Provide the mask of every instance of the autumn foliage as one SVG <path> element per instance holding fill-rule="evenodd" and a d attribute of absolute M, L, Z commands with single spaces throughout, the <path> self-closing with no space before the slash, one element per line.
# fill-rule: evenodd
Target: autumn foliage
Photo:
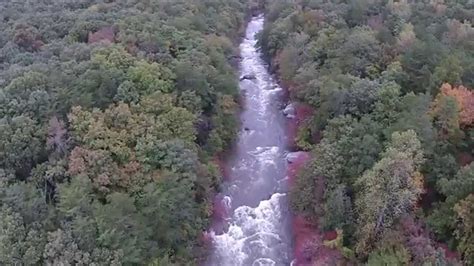
<path fill-rule="evenodd" d="M 440 92 L 437 97 L 435 101 L 435 108 L 436 110 L 436 105 L 439 101 L 440 97 L 448 96 L 453 97 L 456 101 L 458 106 L 459 112 L 459 125 L 463 128 L 467 128 L 472 126 L 474 122 L 474 92 L 465 87 L 461 85 L 457 86 L 453 86 L 447 83 L 446 83 L 441 86 Z"/>
<path fill-rule="evenodd" d="M 289 88 L 291 101 L 310 106 L 313 111 L 300 124 L 296 118 L 289 123 L 289 136 L 291 148 L 308 150 L 312 157 L 291 181 L 290 201 L 292 210 L 326 232 L 341 230 L 344 257 L 356 265 L 457 265 L 456 259 L 472 265 L 472 209 L 467 207 L 473 198 L 465 198 L 474 192 L 472 153 L 473 149 L 474 101 L 473 85 L 474 55 L 472 48 L 474 29 L 468 18 L 472 8 L 463 1 L 362 1 L 276 1 L 268 1 L 266 23 L 259 40 L 262 50 L 285 87 Z M 303 258 L 303 265 L 327 265 L 331 262 L 318 261 L 321 239 L 317 237 L 303 249 L 300 240 L 296 241 L 296 259 Z M 295 232 L 296 237 L 311 238 L 318 227 L 309 228 L 298 216 Z M 438 242 L 442 242 L 458 252 L 459 256 L 445 250 Z M 290 172 L 299 166 L 295 163 L 289 165 Z"/>
<path fill-rule="evenodd" d="M 116 34 L 116 30 L 112 27 L 104 27 L 95 32 L 90 32 L 88 35 L 88 43 L 94 43 L 102 41 L 105 41 L 111 43 L 115 42 Z"/>
<path fill-rule="evenodd" d="M 142 1 L 57 0 L 51 1 L 0 1 L 0 159 L 0 265 L 194 265 L 204 255 L 202 233 L 209 227 L 213 210 L 224 218 L 226 205 L 213 206 L 212 199 L 222 179 L 212 158 L 231 145 L 237 134 L 236 101 L 238 90 L 231 58 L 236 58 L 235 40 L 243 26 L 247 7 L 242 0 L 196 1 L 172 1 L 164 0 Z"/>

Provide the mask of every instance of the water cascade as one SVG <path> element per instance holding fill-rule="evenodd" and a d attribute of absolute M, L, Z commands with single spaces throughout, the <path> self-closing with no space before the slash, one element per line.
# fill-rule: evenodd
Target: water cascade
<path fill-rule="evenodd" d="M 241 76 L 240 87 L 241 93 L 244 99 L 244 109 L 241 115 L 241 129 L 236 147 L 228 163 L 228 181 L 224 183 L 221 194 L 217 197 L 225 210 L 226 217 L 223 217 L 226 223 L 224 228 L 213 227 L 210 233 L 213 241 L 214 250 L 207 264 L 212 266 L 233 265 L 291 265 L 291 255 L 290 215 L 288 211 L 286 170 L 287 164 L 285 157 L 287 153 L 286 146 L 287 141 L 285 129 L 286 122 L 282 110 L 282 98 L 284 91 L 268 71 L 267 66 L 256 46 L 257 42 L 257 33 L 263 29 L 264 16 L 253 17 L 247 26 L 245 37 L 240 46 L 241 55 L 240 72 Z"/>

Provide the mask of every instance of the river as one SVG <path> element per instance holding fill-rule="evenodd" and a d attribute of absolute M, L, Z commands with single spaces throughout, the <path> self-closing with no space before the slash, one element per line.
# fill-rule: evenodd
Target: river
<path fill-rule="evenodd" d="M 211 266 L 266 265 L 291 265 L 291 245 L 290 222 L 291 216 L 288 211 L 287 194 L 287 180 L 286 175 L 287 163 L 285 157 L 287 153 L 286 126 L 286 119 L 281 111 L 284 91 L 276 82 L 275 78 L 268 72 L 267 66 L 256 46 L 257 42 L 256 34 L 263 29 L 264 16 L 253 17 L 248 24 L 244 38 L 240 46 L 241 59 L 240 68 L 241 77 L 249 77 L 240 81 L 239 87 L 244 100 L 239 137 L 231 157 L 227 162 L 229 170 L 227 180 L 222 186 L 222 191 L 217 197 L 226 209 L 225 226 L 222 228 L 216 225 L 211 230 L 214 250 L 207 264 Z"/>

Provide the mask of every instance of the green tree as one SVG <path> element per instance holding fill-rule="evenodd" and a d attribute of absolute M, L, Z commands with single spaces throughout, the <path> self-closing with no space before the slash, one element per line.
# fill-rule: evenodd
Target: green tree
<path fill-rule="evenodd" d="M 26 178 L 33 167 L 44 155 L 45 151 L 44 142 L 45 144 L 45 135 L 42 127 L 28 117 L 24 116 L 19 116 L 10 118 L 9 116 L 0 119 L 0 167 L 6 169 L 11 169 L 21 178 Z"/>
<path fill-rule="evenodd" d="M 36 188 L 30 184 L 21 183 L 17 183 L 7 186 L 0 186 L 0 232 L 0 262 L 3 264 L 37 264 L 41 262 L 41 258 L 44 246 L 46 243 L 46 232 L 51 218 L 50 213 L 51 210 L 46 203 L 44 198 Z"/>
<path fill-rule="evenodd" d="M 110 250 L 119 250 L 124 253 L 120 261 L 126 264 L 131 264 L 144 262 L 143 252 L 155 253 L 157 249 L 156 243 L 147 242 L 148 236 L 153 233 L 143 222 L 143 218 L 137 210 L 134 204 L 134 199 L 125 194 L 115 192 L 106 197 L 107 204 L 98 204 L 93 211 L 93 216 L 97 225 L 97 242 L 98 246 L 106 248 Z"/>
<path fill-rule="evenodd" d="M 349 73 L 353 75 L 365 77 L 370 75 L 373 69 L 377 70 L 380 59 L 381 47 L 373 31 L 366 27 L 356 27 L 350 34 L 338 52 L 338 56 L 340 61 L 340 65 L 343 72 Z"/>
<path fill-rule="evenodd" d="M 384 250 L 377 250 L 371 253 L 370 254 L 366 265 L 373 266 L 384 265 L 382 266 L 397 265 L 408 265 L 409 263 L 410 257 L 407 251 L 405 250 L 394 250 L 386 249 Z"/>
<path fill-rule="evenodd" d="M 439 181 L 438 185 L 442 193 L 447 197 L 446 202 L 454 203 L 468 196 L 474 189 L 474 163 L 469 163 L 471 164 L 467 165 L 460 169 L 454 178 L 444 178 Z"/>
<path fill-rule="evenodd" d="M 441 95 L 435 100 L 432 112 L 431 113 L 433 117 L 434 121 L 434 125 L 438 132 L 438 137 L 443 141 L 450 144 L 455 147 L 455 146 L 459 145 L 464 133 L 460 128 L 459 119 L 459 107 L 455 98 L 451 96 L 445 96 Z"/>
<path fill-rule="evenodd" d="M 471 194 L 454 206 L 458 223 L 455 234 L 457 239 L 460 241 L 458 248 L 459 251 L 463 254 L 464 260 L 467 264 L 474 262 L 474 198 L 474 194 Z"/>
<path fill-rule="evenodd" d="M 0 114 L 3 116 L 9 116 L 13 117 L 22 115 L 27 116 L 39 121 L 45 121 L 51 112 L 53 107 L 52 104 L 53 98 L 49 91 L 49 82 L 46 76 L 42 73 L 31 71 L 32 72 L 27 72 L 11 81 L 7 86 L 0 90 Z"/>
<path fill-rule="evenodd" d="M 412 130 L 400 133 L 396 132 L 392 135 L 391 142 L 383 154 L 381 159 L 369 170 L 364 173 L 357 181 L 360 191 L 356 203 L 357 210 L 359 215 L 358 219 L 359 229 L 357 233 L 358 237 L 357 251 L 361 254 L 365 254 L 369 253 L 386 229 L 391 227 L 402 214 L 413 212 L 416 203 L 422 191 L 422 175 L 418 172 L 423 159 L 420 142 L 417 138 L 416 133 Z"/>
<path fill-rule="evenodd" d="M 406 84 L 402 84 L 404 89 L 409 89 L 415 92 L 429 92 L 430 84 L 436 67 L 446 53 L 446 49 L 436 40 L 431 39 L 426 41 L 416 41 L 407 52 L 403 54 L 401 61 L 404 72 L 408 74 L 408 79 Z"/>
<path fill-rule="evenodd" d="M 180 180 L 179 175 L 171 175 L 164 177 L 163 181 L 156 184 L 151 183 L 144 187 L 142 196 L 137 199 L 137 208 L 144 217 L 147 228 L 153 232 L 160 232 L 160 234 L 153 235 L 152 239 L 160 244 L 162 254 L 151 254 L 154 256 L 163 256 L 166 249 L 175 250 L 177 257 L 189 257 L 193 242 L 201 232 L 205 229 L 206 221 L 202 215 L 203 209 L 199 208 L 194 201 L 195 195 L 193 189 L 193 183 L 188 179 Z"/>
<path fill-rule="evenodd" d="M 466 198 L 474 189 L 474 164 L 472 163 L 460 169 L 455 176 L 449 176 L 442 178 L 436 183 L 439 190 L 446 198 L 444 202 L 440 202 L 430 215 L 428 220 L 429 224 L 439 237 L 446 240 L 450 240 L 452 237 L 452 233 L 456 226 L 456 215 L 453 208 L 461 200 Z"/>
<path fill-rule="evenodd" d="M 347 233 L 351 232 L 352 228 L 349 227 L 353 225 L 354 220 L 354 216 L 352 207 L 352 203 L 350 198 L 347 194 L 347 190 L 342 184 L 334 189 L 327 192 L 326 200 L 324 207 L 324 227 L 331 230 L 338 229 L 343 229 Z"/>
<path fill-rule="evenodd" d="M 459 59 L 457 55 L 450 55 L 443 59 L 440 63 L 435 69 L 433 75 L 433 79 L 431 87 L 431 91 L 430 91 L 432 95 L 436 95 L 439 91 L 438 91 L 442 84 L 447 83 L 455 85 L 461 83 L 461 78 L 464 72 L 461 60 Z"/>
<path fill-rule="evenodd" d="M 431 98 L 427 95 L 421 94 L 417 95 L 410 93 L 401 98 L 401 101 L 397 107 L 400 110 L 395 121 L 393 121 L 385 133 L 388 137 L 394 132 L 399 131 L 414 130 L 422 144 L 425 154 L 431 154 L 435 144 L 436 134 L 432 124 L 432 117 L 430 116 Z"/>
<path fill-rule="evenodd" d="M 165 92 L 170 92 L 173 88 L 173 81 L 175 77 L 173 73 L 167 68 L 156 63 L 150 63 L 143 61 L 137 61 L 135 65 L 130 68 L 128 72 L 128 77 L 136 86 L 140 95 L 147 95 L 157 91 Z"/>
<path fill-rule="evenodd" d="M 43 253 L 44 261 L 45 265 L 93 265 L 97 264 L 118 265 L 122 265 L 121 261 L 123 255 L 122 251 L 112 251 L 97 249 L 91 254 L 80 249 L 77 244 L 71 232 L 68 230 L 56 229 L 58 230 L 48 233 L 48 242 Z"/>
<path fill-rule="evenodd" d="M 3 206 L 0 211 L 0 262 L 5 265 L 24 264 L 28 264 L 32 265 L 40 263 L 44 246 L 46 243 L 45 229 L 41 225 L 41 223 L 35 223 L 27 225 L 20 214 L 5 206 Z"/>

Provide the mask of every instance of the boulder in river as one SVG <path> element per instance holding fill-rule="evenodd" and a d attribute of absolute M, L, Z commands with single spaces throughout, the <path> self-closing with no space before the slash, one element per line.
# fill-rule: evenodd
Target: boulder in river
<path fill-rule="evenodd" d="M 278 85 L 276 84 L 271 84 L 267 86 L 266 85 L 265 90 L 278 90 L 280 89 Z"/>
<path fill-rule="evenodd" d="M 289 164 L 296 162 L 297 160 L 304 159 L 309 157 L 309 153 L 307 152 L 302 151 L 299 151 L 295 152 L 291 152 L 286 155 L 286 159 Z"/>
<path fill-rule="evenodd" d="M 253 74 L 245 74 L 247 75 L 243 75 L 240 79 L 240 81 L 247 80 L 255 80 L 256 78 L 257 77 Z"/>
<path fill-rule="evenodd" d="M 295 109 L 294 105 L 290 103 L 290 104 L 287 105 L 283 111 L 283 113 L 286 117 L 290 118 L 294 118 L 296 113 L 295 110 Z"/>

